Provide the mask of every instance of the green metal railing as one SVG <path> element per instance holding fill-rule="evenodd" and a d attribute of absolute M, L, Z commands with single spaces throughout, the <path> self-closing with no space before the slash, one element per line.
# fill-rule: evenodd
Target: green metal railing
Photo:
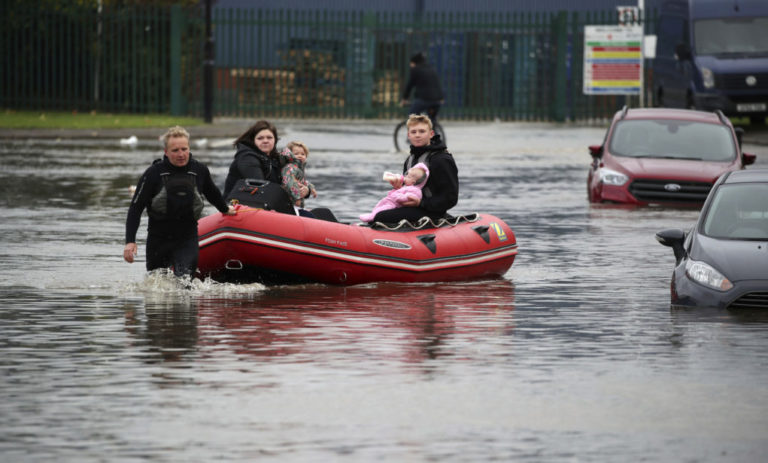
<path fill-rule="evenodd" d="M 215 9 L 213 24 L 216 48 L 214 71 L 214 116 L 236 117 L 403 118 L 405 111 L 399 104 L 407 77 L 409 56 L 418 51 L 425 51 L 431 64 L 437 68 L 447 97 L 440 117 L 444 119 L 563 120 L 589 120 L 609 117 L 623 104 L 637 105 L 637 97 L 582 95 L 584 24 L 616 24 L 616 12 L 500 13 L 394 13 L 232 9 Z M 4 32 L 1 43 L 0 107 L 6 108 L 202 115 L 204 25 L 203 10 L 174 7 L 129 7 L 99 11 L 75 6 L 60 12 L 13 8 L 0 19 Z"/>

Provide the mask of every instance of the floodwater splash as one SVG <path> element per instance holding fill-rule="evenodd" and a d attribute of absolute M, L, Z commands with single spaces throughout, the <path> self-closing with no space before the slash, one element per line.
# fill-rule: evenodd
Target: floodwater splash
<path fill-rule="evenodd" d="M 143 281 L 129 284 L 125 289 L 124 293 L 142 293 L 146 295 L 157 295 L 162 294 L 196 296 L 245 296 L 259 294 L 267 288 L 259 283 L 243 284 L 223 283 L 217 282 L 209 278 L 202 280 L 186 276 L 178 277 L 169 269 L 159 269 L 147 273 Z"/>

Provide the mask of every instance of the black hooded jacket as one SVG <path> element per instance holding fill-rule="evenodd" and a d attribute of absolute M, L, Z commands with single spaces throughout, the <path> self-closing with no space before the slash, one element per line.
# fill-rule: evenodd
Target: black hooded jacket
<path fill-rule="evenodd" d="M 267 180 L 280 185 L 281 179 L 280 174 L 281 168 L 278 157 L 265 154 L 253 145 L 248 143 L 241 142 L 237 144 L 233 162 L 231 163 L 225 183 L 223 195 L 225 198 L 229 195 L 237 181 L 245 178 Z"/>
<path fill-rule="evenodd" d="M 429 102 L 438 102 L 444 99 L 444 94 L 439 82 L 437 72 L 429 64 L 423 63 L 410 68 L 409 77 L 403 93 L 403 99 L 407 100 L 412 89 L 414 89 L 414 98 L 423 100 Z"/>
<path fill-rule="evenodd" d="M 458 202 L 459 188 L 458 170 L 453 157 L 447 150 L 446 145 L 437 134 L 430 140 L 430 144 L 424 147 L 411 147 L 411 153 L 404 163 L 403 169 L 404 175 L 409 168 L 420 162 L 426 163 L 430 171 L 430 175 L 423 189 L 423 197 L 419 207 L 427 211 L 430 217 L 441 217 Z"/>

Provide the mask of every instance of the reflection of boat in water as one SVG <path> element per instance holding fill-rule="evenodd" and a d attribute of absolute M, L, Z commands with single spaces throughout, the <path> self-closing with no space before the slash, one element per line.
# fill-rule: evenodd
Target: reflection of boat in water
<path fill-rule="evenodd" d="M 478 214 L 457 218 L 436 228 L 406 229 L 393 230 L 345 224 L 290 215 L 239 205 L 237 215 L 231 216 L 215 213 L 199 221 L 200 255 L 198 266 L 201 275 L 221 281 L 249 282 L 314 282 L 348 285 L 380 281 L 419 282 L 458 281 L 501 277 L 511 266 L 517 253 L 517 245 L 513 231 L 503 221 L 492 215 Z"/>
<path fill-rule="evenodd" d="M 378 359 L 388 358 L 408 362 L 420 362 L 428 358 L 452 355 L 457 347 L 451 343 L 470 343 L 500 332 L 510 334 L 514 331 L 515 289 L 511 281 L 502 278 L 494 281 L 413 284 L 389 283 L 350 286 L 324 285 L 276 286 L 241 300 L 204 299 L 198 303 L 198 347 L 208 346 L 261 357 L 282 357 L 299 354 L 298 361 L 304 361 L 306 354 L 316 358 L 329 354 L 370 363 L 373 354 Z"/>

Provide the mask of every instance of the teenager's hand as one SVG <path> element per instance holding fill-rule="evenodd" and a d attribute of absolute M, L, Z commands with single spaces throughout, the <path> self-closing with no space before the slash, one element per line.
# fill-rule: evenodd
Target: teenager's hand
<path fill-rule="evenodd" d="M 407 200 L 405 200 L 402 204 L 403 207 L 418 207 L 420 204 L 420 199 L 414 196 L 409 195 Z"/>

